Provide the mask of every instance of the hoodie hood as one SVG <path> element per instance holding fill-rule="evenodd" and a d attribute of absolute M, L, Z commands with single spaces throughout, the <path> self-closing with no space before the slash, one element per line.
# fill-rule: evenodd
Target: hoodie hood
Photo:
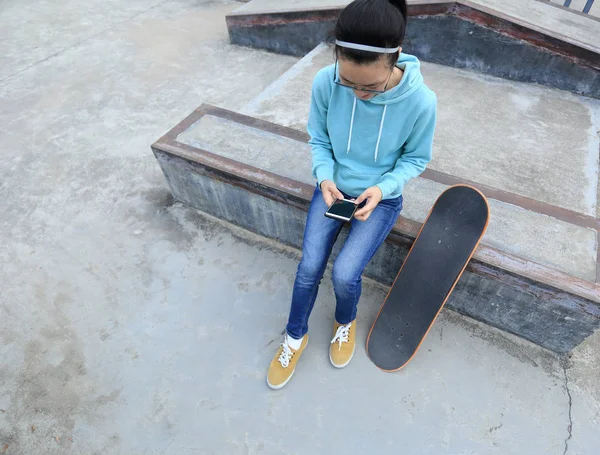
<path fill-rule="evenodd" d="M 387 105 L 399 102 L 410 96 L 418 90 L 423 84 L 423 77 L 420 70 L 420 62 L 416 57 L 406 54 L 401 54 L 396 66 L 404 72 L 402 79 L 398 85 L 382 94 L 376 96 L 369 100 L 370 103 Z"/>
<path fill-rule="evenodd" d="M 378 135 L 373 157 L 375 162 L 377 161 L 380 143 L 382 134 L 388 105 L 397 103 L 407 98 L 417 91 L 423 84 L 423 77 L 420 71 L 420 63 L 418 59 L 411 55 L 401 53 L 396 66 L 401 69 L 404 73 L 398 85 L 391 89 L 366 101 L 375 104 L 383 105 Z M 358 98 L 354 97 L 352 112 L 350 119 L 350 125 L 346 153 L 350 153 L 356 106 Z"/>

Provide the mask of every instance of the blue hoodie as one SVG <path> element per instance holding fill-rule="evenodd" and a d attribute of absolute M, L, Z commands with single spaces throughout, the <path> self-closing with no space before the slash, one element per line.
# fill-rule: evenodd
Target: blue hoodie
<path fill-rule="evenodd" d="M 325 180 L 332 180 L 342 192 L 357 198 L 366 188 L 377 185 L 381 190 L 384 200 L 399 197 L 408 181 L 422 173 L 431 159 L 433 137 L 436 119 L 437 100 L 435 94 L 424 84 L 420 69 L 420 63 L 416 57 L 401 53 L 397 66 L 404 70 L 404 75 L 396 87 L 367 101 L 363 101 L 355 97 L 351 89 L 334 84 L 334 64 L 322 69 L 316 75 L 313 84 L 308 127 L 313 158 L 312 171 L 319 184 Z"/>

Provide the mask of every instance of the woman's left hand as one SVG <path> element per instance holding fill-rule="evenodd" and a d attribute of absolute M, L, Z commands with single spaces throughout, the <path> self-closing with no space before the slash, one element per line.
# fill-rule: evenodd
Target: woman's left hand
<path fill-rule="evenodd" d="M 367 201 L 364 207 L 358 210 L 355 214 L 355 218 L 361 221 L 366 221 L 379 203 L 383 197 L 382 193 L 379 187 L 373 186 L 365 190 L 356 200 L 356 204 L 360 204 L 365 201 Z"/>

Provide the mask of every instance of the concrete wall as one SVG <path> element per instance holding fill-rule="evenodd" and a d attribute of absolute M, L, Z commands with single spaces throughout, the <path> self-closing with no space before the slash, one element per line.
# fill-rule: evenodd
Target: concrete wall
<path fill-rule="evenodd" d="M 447 304 L 453 310 L 517 335 L 558 353 L 567 353 L 600 327 L 600 312 L 597 306 L 587 300 L 480 263 L 472 262 L 461 278 Z M 175 197 L 186 204 L 260 234 L 297 248 L 301 247 L 308 200 L 285 193 L 258 183 L 254 183 L 154 148 L 154 153 Z M 408 251 L 410 239 L 393 234 L 377 253 L 365 271 L 365 275 L 387 285 L 391 284 Z M 341 242 L 337 243 L 332 258 L 336 257 Z"/>
<path fill-rule="evenodd" d="M 470 19 L 457 15 L 465 11 L 466 16 L 473 11 L 464 7 L 456 14 L 423 15 L 410 17 L 407 37 L 404 47 L 405 52 L 411 53 L 423 60 L 460 68 L 464 68 L 513 80 L 540 84 L 591 97 L 600 97 L 600 56 L 586 49 L 579 48 L 506 21 L 488 16 L 484 18 L 490 23 L 489 27 Z M 314 49 L 319 43 L 330 38 L 335 24 L 336 11 L 317 13 L 307 12 L 303 21 L 300 13 L 294 13 L 293 17 L 282 16 L 270 23 L 266 14 L 259 20 L 244 22 L 238 17 L 228 17 L 228 26 L 231 42 L 235 44 L 270 50 L 274 52 L 302 56 Z M 477 15 L 480 22 L 482 15 Z"/>
<path fill-rule="evenodd" d="M 414 54 L 424 60 L 449 66 L 468 69 L 487 74 L 513 80 L 544 85 L 587 96 L 600 97 L 600 71 L 574 63 L 572 59 L 519 39 L 514 38 L 456 16 L 431 16 L 433 17 L 415 18 L 411 21 L 405 51 Z"/>

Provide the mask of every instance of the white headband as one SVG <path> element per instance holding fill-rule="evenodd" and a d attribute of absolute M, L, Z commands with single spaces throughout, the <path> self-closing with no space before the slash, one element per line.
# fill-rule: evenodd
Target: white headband
<path fill-rule="evenodd" d="M 379 53 L 390 54 L 399 51 L 399 47 L 389 48 L 376 47 L 372 46 L 354 43 L 344 42 L 345 41 L 336 40 L 336 45 L 346 48 L 364 51 Z"/>

